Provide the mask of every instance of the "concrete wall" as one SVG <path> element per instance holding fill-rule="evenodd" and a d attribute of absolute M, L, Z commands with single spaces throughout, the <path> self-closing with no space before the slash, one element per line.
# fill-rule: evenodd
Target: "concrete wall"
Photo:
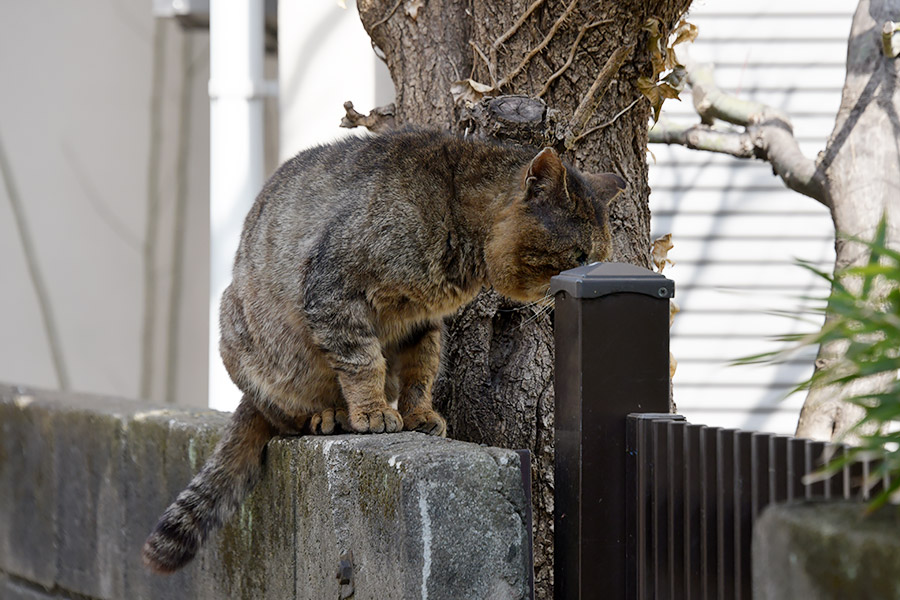
<path fill-rule="evenodd" d="M 336 578 L 341 559 L 352 555 L 353 600 L 527 598 L 529 535 L 518 457 L 514 452 L 408 433 L 384 435 L 283 438 L 269 443 L 265 477 L 240 511 L 186 569 L 168 578 L 149 574 L 140 564 L 140 547 L 161 512 L 200 467 L 216 441 L 229 415 L 208 410 L 188 411 L 161 409 L 111 398 L 68 395 L 0 386 L 0 599 L 104 599 L 339 598 L 350 589 Z"/>
<path fill-rule="evenodd" d="M 207 406 L 209 274 L 209 33 L 202 29 L 184 30 L 172 19 L 154 19 L 150 0 L 91 0 L 63 3 L 40 0 L 26 3 L 4 2 L 0 7 L 0 139 L 10 169 L 0 174 L 0 313 L 0 380 L 56 389 L 61 387 L 8 189 L 15 188 L 58 335 L 59 351 L 71 390 L 193 406 Z M 354 1 L 344 10 L 334 1 L 282 0 L 281 62 L 273 54 L 266 57 L 266 77 L 280 80 L 282 95 L 266 102 L 266 172 L 300 149 L 350 133 L 339 126 L 345 100 L 353 100 L 362 111 L 391 101 L 394 91 L 384 65 L 379 63 L 360 24 Z M 148 253 L 144 245 L 150 237 L 151 203 L 157 214 L 155 251 Z M 184 253 L 179 261 L 173 256 L 179 226 L 184 230 Z M 180 194 L 187 204 L 184 218 L 176 218 L 175 205 Z M 148 254 L 152 258 L 153 290 L 147 284 Z M 152 323 L 147 320 L 147 298 L 154 307 Z M 170 299 L 175 284 L 181 289 L 174 303 Z M 226 399 L 221 408 L 234 408 Z"/>
<path fill-rule="evenodd" d="M 871 515 L 865 514 L 865 505 L 853 502 L 833 501 L 769 506 L 754 526 L 753 543 L 753 598 L 757 600 L 793 600 L 804 599 L 831 600 L 859 599 L 900 600 L 900 513 L 895 506 L 888 506 Z"/>
<path fill-rule="evenodd" d="M 76 3 L 3 3 L 0 7 L 0 136 L 11 170 L 0 177 L 3 184 L 14 180 L 59 334 L 60 352 L 72 389 L 131 396 L 138 396 L 144 299 L 143 270 L 148 202 L 158 202 L 160 224 L 157 251 L 157 293 L 152 295 L 159 312 L 152 332 L 156 347 L 153 356 L 155 382 L 149 394 L 161 402 L 165 393 L 165 337 L 173 242 L 173 204 L 177 187 L 183 183 L 188 204 L 184 224 L 188 232 L 184 256 L 186 284 L 178 306 L 183 318 L 175 342 L 181 369 L 173 374 L 177 396 L 192 404 L 205 404 L 206 379 L 193 377 L 192 371 L 205 362 L 206 323 L 194 315 L 206 313 L 208 245 L 208 102 L 205 90 L 208 73 L 208 34 L 182 32 L 174 22 L 153 20 L 147 0 L 90 0 Z M 35 291 L 29 276 L 19 230 L 12 215 L 7 185 L 0 186 L 0 271 L 5 292 L 0 299 L 0 379 L 48 387 L 59 387 Z M 159 94 L 157 127 L 151 126 L 152 92 Z M 158 66 L 158 85 L 153 84 L 154 63 Z M 188 106 L 182 111 L 183 92 L 188 92 Z M 188 143 L 179 152 L 179 137 Z"/>

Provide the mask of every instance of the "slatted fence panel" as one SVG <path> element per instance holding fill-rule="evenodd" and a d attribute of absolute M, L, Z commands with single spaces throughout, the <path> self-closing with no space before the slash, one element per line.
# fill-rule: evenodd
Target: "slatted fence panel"
<path fill-rule="evenodd" d="M 629 597 L 642 600 L 683 598 L 748 600 L 752 598 L 751 547 L 753 524 L 766 506 L 775 502 L 821 498 L 867 498 L 862 482 L 877 466 L 865 462 L 847 468 L 827 479 L 805 484 L 803 478 L 822 465 L 826 450 L 845 452 L 843 447 L 780 435 L 737 430 L 687 423 L 682 415 L 632 414 L 627 419 L 626 457 L 629 476 L 627 505 Z"/>

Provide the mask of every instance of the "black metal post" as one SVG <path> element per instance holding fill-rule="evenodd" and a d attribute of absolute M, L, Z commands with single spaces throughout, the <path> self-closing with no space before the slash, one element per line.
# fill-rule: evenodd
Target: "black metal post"
<path fill-rule="evenodd" d="M 637 412 L 669 413 L 669 299 L 674 296 L 674 283 L 661 275 L 629 264 L 598 263 L 562 273 L 551 281 L 551 291 L 555 296 L 555 397 L 555 595 L 557 599 L 625 598 L 627 589 L 625 496 L 626 492 L 625 445 L 626 415 Z"/>

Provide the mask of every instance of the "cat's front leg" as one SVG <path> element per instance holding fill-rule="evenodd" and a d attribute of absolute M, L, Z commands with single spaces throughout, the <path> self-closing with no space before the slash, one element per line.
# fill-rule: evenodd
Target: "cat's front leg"
<path fill-rule="evenodd" d="M 400 384 L 400 391 L 398 399 L 398 407 L 403 418 L 404 429 L 419 431 L 431 435 L 446 436 L 446 423 L 444 418 L 432 408 L 432 387 L 440 365 L 440 350 L 441 328 L 440 322 L 428 324 L 413 334 L 399 349 L 397 360 L 397 366 Z"/>
<path fill-rule="evenodd" d="M 399 412 L 388 405 L 385 391 L 386 359 L 372 319 L 374 314 L 371 305 L 347 286 L 348 279 L 337 277 L 333 264 L 311 265 L 304 288 L 303 314 L 314 344 L 337 376 L 347 411 L 350 429 L 359 433 L 396 432 L 402 430 L 403 422 Z M 321 253 L 327 257 L 326 247 Z"/>
<path fill-rule="evenodd" d="M 401 431 L 404 422 L 398 411 L 388 406 L 385 393 L 385 381 L 386 367 L 385 360 L 378 345 L 377 356 L 370 354 L 366 365 L 338 363 L 337 371 L 343 394 L 347 404 L 347 410 L 350 428 L 357 433 L 376 433 Z"/>
<path fill-rule="evenodd" d="M 396 432 L 402 430 L 403 422 L 398 411 L 388 406 L 385 391 L 386 363 L 379 340 L 370 332 L 372 327 L 363 320 L 354 320 L 352 314 L 345 313 L 325 322 L 339 325 L 332 327 L 318 327 L 315 336 L 320 350 L 324 353 L 331 367 L 337 374 L 343 397 L 346 403 L 346 418 L 349 423 L 349 429 L 358 433 L 369 433 Z M 342 416 L 335 413 L 333 418 L 346 428 L 340 421 Z M 330 427 L 326 422 L 323 432 Z M 320 418 L 329 416 L 319 413 Z"/>

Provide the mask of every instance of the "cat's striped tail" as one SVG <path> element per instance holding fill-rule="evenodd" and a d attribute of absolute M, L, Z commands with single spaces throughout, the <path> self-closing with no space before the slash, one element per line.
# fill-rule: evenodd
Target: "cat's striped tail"
<path fill-rule="evenodd" d="M 171 573 L 186 565 L 196 554 L 210 533 L 219 528 L 239 507 L 259 478 L 265 445 L 275 434 L 275 430 L 245 395 L 237 408 L 225 433 L 207 462 L 186 488 L 166 510 L 143 546 L 142 552 L 144 564 L 158 573 Z"/>

